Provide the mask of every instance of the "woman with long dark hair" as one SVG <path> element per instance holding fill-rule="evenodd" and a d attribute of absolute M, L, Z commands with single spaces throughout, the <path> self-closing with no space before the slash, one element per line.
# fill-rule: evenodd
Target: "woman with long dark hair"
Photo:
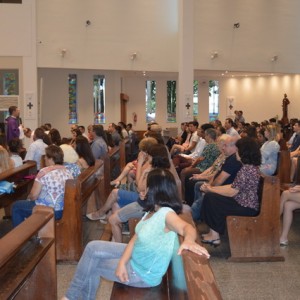
<path fill-rule="evenodd" d="M 95 159 L 91 149 L 91 147 L 87 139 L 82 134 L 81 136 L 77 136 L 75 140 L 75 149 L 79 157 L 78 161 L 77 162 L 81 170 L 87 169 L 89 167 L 95 165 Z"/>
<path fill-rule="evenodd" d="M 145 199 L 147 212 L 142 219 L 137 225 L 135 230 L 135 234 L 128 244 L 102 241 L 93 241 L 88 244 L 78 264 L 74 277 L 66 294 L 61 300 L 90 299 L 95 299 L 96 293 L 102 277 L 112 281 L 121 282 L 127 285 L 137 287 L 150 287 L 159 285 L 167 269 L 175 249 L 179 256 L 184 249 L 189 250 L 199 255 L 204 255 L 209 258 L 208 251 L 195 242 L 197 235 L 195 228 L 181 219 L 177 214 L 181 212 L 182 206 L 181 201 L 178 196 L 176 183 L 173 176 L 168 170 L 159 169 L 155 169 L 149 172 L 147 180 L 147 193 Z M 179 246 L 177 234 L 183 235 L 184 239 L 183 243 Z"/>

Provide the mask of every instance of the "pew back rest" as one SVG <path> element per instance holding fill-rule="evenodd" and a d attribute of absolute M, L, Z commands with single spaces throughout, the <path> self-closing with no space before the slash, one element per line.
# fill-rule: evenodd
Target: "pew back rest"
<path fill-rule="evenodd" d="M 36 169 L 36 162 L 32 161 L 27 161 L 22 165 L 18 167 L 10 169 L 0 173 L 0 181 L 6 180 L 6 181 L 18 183 L 18 181 L 21 181 L 25 178 L 23 177 L 29 175 L 33 174 L 36 174 L 37 170 Z"/>
<path fill-rule="evenodd" d="M 64 210 L 62 219 L 56 221 L 57 257 L 58 261 L 78 261 L 81 255 L 83 248 L 83 226 L 82 219 L 86 212 L 85 210 L 87 201 L 94 192 L 98 189 L 100 184 L 103 179 L 102 173 L 102 161 L 85 170 L 75 179 L 71 179 L 67 180 L 65 185 L 64 206 Z"/>
<path fill-rule="evenodd" d="M 170 162 L 171 168 L 170 166 L 170 171 L 173 175 L 177 186 L 178 194 L 181 200 L 183 199 L 182 194 L 182 183 L 179 177 L 175 167 L 174 166 L 173 162 L 170 158 Z"/>
<path fill-rule="evenodd" d="M 277 175 L 280 181 L 280 184 L 289 183 L 290 183 L 290 174 L 291 166 L 290 151 L 288 150 L 281 150 L 279 156 L 278 170 Z"/>
<path fill-rule="evenodd" d="M 259 215 L 253 217 L 245 216 L 227 216 L 227 227 L 231 254 L 230 261 L 242 261 L 246 262 L 255 261 L 281 261 L 285 259 L 280 255 L 279 244 L 280 216 L 279 217 L 280 194 L 279 178 L 275 176 L 264 176 L 263 183 L 262 196 Z"/>
<path fill-rule="evenodd" d="M 14 202 L 21 199 L 26 199 L 30 191 L 34 181 L 34 176 L 37 171 L 36 166 L 36 162 L 32 161 L 27 161 L 21 166 L 11 169 L 5 171 L 0 174 L 0 181 L 6 181 L 13 182 L 15 187 L 14 188 L 14 192 L 11 194 L 4 194 L 0 195 L 0 208 L 7 207 L 6 215 L 10 214 L 9 210 L 9 206 Z"/>
<path fill-rule="evenodd" d="M 57 295 L 56 270 L 55 261 L 55 242 L 54 219 L 53 209 L 45 206 L 36 206 L 33 211 L 33 214 L 21 224 L 11 231 L 0 240 L 0 299 L 46 299 L 56 299 Z"/>
<path fill-rule="evenodd" d="M 103 183 L 104 197 L 106 199 L 110 193 L 112 189 L 110 182 L 112 180 L 113 176 L 113 171 L 117 169 L 120 171 L 124 168 L 126 163 L 125 152 L 125 145 L 124 141 L 121 141 L 119 145 L 114 147 L 105 155 L 104 160 L 104 179 Z"/>

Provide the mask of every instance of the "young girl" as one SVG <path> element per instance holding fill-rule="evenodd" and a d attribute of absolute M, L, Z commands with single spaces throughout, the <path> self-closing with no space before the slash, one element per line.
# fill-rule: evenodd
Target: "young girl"
<path fill-rule="evenodd" d="M 173 175 L 167 170 L 159 169 L 155 169 L 149 172 L 147 180 L 147 192 L 145 201 L 147 202 L 147 212 L 141 221 L 137 224 L 134 237 L 130 241 L 128 245 L 120 243 L 97 241 L 90 242 L 87 246 L 78 264 L 76 272 L 68 290 L 65 296 L 61 300 L 88 299 L 95 299 L 96 294 L 100 281 L 100 276 L 113 281 L 121 282 L 130 286 L 139 287 L 151 287 L 159 285 L 169 265 L 173 252 L 174 247 L 178 248 L 178 256 L 185 249 L 200 255 L 204 255 L 209 258 L 207 250 L 196 243 L 196 231 L 192 226 L 181 219 L 177 214 L 181 212 L 182 206 L 181 202 L 178 196 L 177 187 Z M 184 240 L 179 248 L 177 233 L 183 236 Z"/>

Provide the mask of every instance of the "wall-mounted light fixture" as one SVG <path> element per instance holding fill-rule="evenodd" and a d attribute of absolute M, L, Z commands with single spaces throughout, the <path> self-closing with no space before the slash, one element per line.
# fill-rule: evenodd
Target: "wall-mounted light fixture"
<path fill-rule="evenodd" d="M 278 60 L 278 55 L 273 55 L 275 56 L 271 57 L 271 62 L 274 62 Z"/>
<path fill-rule="evenodd" d="M 135 52 L 131 54 L 130 58 L 133 62 L 137 57 L 137 53 Z"/>
<path fill-rule="evenodd" d="M 60 51 L 60 53 L 61 57 L 65 57 L 67 50 L 66 48 L 62 48 Z"/>
<path fill-rule="evenodd" d="M 210 57 L 212 60 L 218 58 L 218 52 L 216 51 L 210 54 L 212 55 Z"/>

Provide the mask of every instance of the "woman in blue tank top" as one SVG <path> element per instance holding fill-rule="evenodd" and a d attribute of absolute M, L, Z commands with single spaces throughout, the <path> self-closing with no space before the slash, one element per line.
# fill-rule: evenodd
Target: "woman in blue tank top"
<path fill-rule="evenodd" d="M 66 294 L 61 300 L 88 299 L 95 299 L 97 290 L 102 277 L 108 280 L 119 282 L 136 287 L 151 287 L 159 285 L 169 265 L 174 248 L 178 249 L 177 253 L 179 256 L 184 249 L 189 250 L 199 255 L 204 255 L 209 258 L 207 250 L 195 242 L 197 234 L 195 229 L 189 224 L 182 220 L 177 214 L 181 212 L 182 208 L 182 204 L 179 198 L 176 183 L 173 176 L 168 170 L 160 169 L 155 169 L 149 172 L 147 180 L 147 192 L 145 201 L 147 202 L 146 213 L 141 221 L 137 224 L 134 237 L 126 244 L 102 241 L 93 241 L 88 244 L 78 264 L 74 277 Z M 183 235 L 184 239 L 183 243 L 179 246 L 177 234 Z"/>

